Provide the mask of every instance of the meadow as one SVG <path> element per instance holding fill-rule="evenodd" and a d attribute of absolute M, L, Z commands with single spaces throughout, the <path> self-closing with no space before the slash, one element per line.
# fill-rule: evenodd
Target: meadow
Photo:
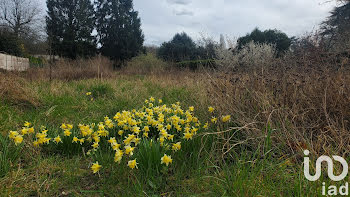
<path fill-rule="evenodd" d="M 0 72 L 0 190 L 2 196 L 321 196 L 321 182 L 330 183 L 325 173 L 317 182 L 310 182 L 305 179 L 303 172 L 303 150 L 308 149 L 315 157 L 322 154 L 347 156 L 350 140 L 348 120 L 350 110 L 348 103 L 350 99 L 348 62 L 330 58 L 325 60 L 311 56 L 296 61 L 294 57 L 279 58 L 258 66 L 235 70 L 200 68 L 196 70 L 175 69 L 150 54 L 134 58 L 124 69 L 112 70 L 109 61 L 104 59 L 101 68 L 96 75 L 96 60 L 73 62 L 60 62 L 52 68 L 34 68 L 24 73 Z M 76 133 L 79 124 L 89 124 L 103 122 L 107 115 L 110 119 L 123 110 L 143 109 L 151 97 L 162 100 L 162 104 L 169 106 L 177 102 L 185 110 L 190 109 L 203 124 L 192 138 L 181 143 L 181 149 L 172 155 L 172 161 L 168 166 L 160 162 L 164 152 L 156 136 L 154 140 L 154 145 L 150 145 L 150 139 L 143 138 L 135 152 L 139 168 L 131 169 L 124 160 L 121 164 L 116 163 L 110 153 L 109 145 L 100 143 L 101 148 L 93 158 L 87 154 L 90 146 L 81 146 L 70 141 L 58 148 L 52 138 L 49 145 L 33 147 L 33 138 L 25 138 L 22 143 L 15 144 L 9 136 L 9 131 L 20 131 L 27 120 L 35 127 L 36 132 L 44 125 L 49 135 L 55 137 L 62 129 L 62 124 L 73 124 Z M 96 174 L 91 167 L 96 160 L 103 166 Z M 230 121 L 219 120 L 226 115 L 230 115 Z M 218 124 L 211 124 L 213 116 L 218 118 Z M 209 129 L 202 128 L 206 122 L 210 123 Z M 114 136 L 117 131 L 112 129 L 109 135 Z M 208 107 L 212 107 L 216 110 L 211 114 Z"/>

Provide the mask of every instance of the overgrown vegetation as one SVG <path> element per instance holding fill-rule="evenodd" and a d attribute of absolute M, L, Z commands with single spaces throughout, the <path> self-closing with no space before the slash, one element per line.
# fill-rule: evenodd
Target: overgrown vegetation
<path fill-rule="evenodd" d="M 225 40 L 222 36 L 220 44 L 213 43 L 212 48 L 214 55 L 209 59 L 196 58 L 178 51 L 175 63 L 157 59 L 154 52 L 134 57 L 122 69 L 112 70 L 113 62 L 101 56 L 95 58 L 57 61 L 49 67 L 34 67 L 24 73 L 0 72 L 0 190 L 4 196 L 58 196 L 62 195 L 83 196 L 297 196 L 322 196 L 321 190 L 323 181 L 327 185 L 333 184 L 324 172 L 319 181 L 311 182 L 306 180 L 303 173 L 303 150 L 309 150 L 313 162 L 319 155 L 339 155 L 349 161 L 348 148 L 350 141 L 350 109 L 349 105 L 350 91 L 350 63 L 346 39 L 332 40 L 332 47 L 328 47 L 328 38 L 317 34 L 311 35 L 294 40 L 289 50 L 284 50 L 278 56 L 275 42 L 248 42 L 238 49 L 235 41 Z M 175 43 L 190 42 L 188 49 L 199 50 L 199 46 L 184 34 L 178 34 Z M 181 109 L 185 109 L 179 119 L 180 124 L 172 123 L 174 114 L 181 113 Z M 182 67 L 201 67 L 201 69 L 186 70 Z M 178 125 L 187 132 L 176 133 Z M 121 150 L 127 152 L 132 157 L 121 156 Z M 335 184 L 339 185 L 349 181 L 348 177 Z M 335 170 L 337 174 L 341 169 L 336 165 Z M 173 147 L 180 150 L 173 154 Z M 173 145 L 181 141 L 181 147 Z M 161 99 L 156 101 L 152 97 Z"/>

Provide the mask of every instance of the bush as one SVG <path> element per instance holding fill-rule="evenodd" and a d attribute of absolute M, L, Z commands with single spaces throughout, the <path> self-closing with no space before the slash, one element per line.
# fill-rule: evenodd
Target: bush
<path fill-rule="evenodd" d="M 274 58 L 276 51 L 274 46 L 270 44 L 263 44 L 251 42 L 246 45 L 240 50 L 235 52 L 222 48 L 218 47 L 216 50 L 216 54 L 218 58 L 216 64 L 222 68 L 244 68 L 242 69 L 250 68 L 254 68 L 258 67 L 259 68 L 264 67 L 269 65 Z"/>
<path fill-rule="evenodd" d="M 5 30 L 1 30 L 0 28 L 0 53 L 3 52 L 7 53 L 11 55 L 19 56 L 23 56 L 24 47 L 21 44 L 19 39 L 12 33 Z"/>
<path fill-rule="evenodd" d="M 274 55 L 280 56 L 285 52 L 288 50 L 291 45 L 292 41 L 292 39 L 290 38 L 284 33 L 278 30 L 269 30 L 261 31 L 257 28 L 250 32 L 252 33 L 246 35 L 246 36 L 239 38 L 237 42 L 237 49 L 240 50 L 244 48 L 246 44 L 247 45 L 252 42 L 260 44 L 274 45 L 276 49 L 276 54 Z"/>
<path fill-rule="evenodd" d="M 135 57 L 128 62 L 126 68 L 125 66 L 124 71 L 135 74 L 141 74 L 154 73 L 161 72 L 165 70 L 168 64 L 154 56 L 154 54 L 148 53 L 147 54 L 143 54 L 136 57 Z"/>
<path fill-rule="evenodd" d="M 200 41 L 196 44 L 185 32 L 180 34 L 176 34 L 171 41 L 163 43 L 162 45 L 158 50 L 157 56 L 162 59 L 166 61 L 177 62 L 191 61 L 204 59 L 206 60 L 215 58 L 215 49 L 218 44 L 210 39 L 204 39 Z"/>
<path fill-rule="evenodd" d="M 215 68 L 215 60 L 209 59 L 207 60 L 200 60 L 188 61 L 184 61 L 177 63 L 178 67 L 183 68 L 188 68 L 192 70 L 195 70 L 201 67 L 210 68 Z"/>
<path fill-rule="evenodd" d="M 30 66 L 35 67 L 43 67 L 46 62 L 46 60 L 41 58 L 37 58 L 33 56 L 30 56 L 28 57 L 29 59 Z"/>

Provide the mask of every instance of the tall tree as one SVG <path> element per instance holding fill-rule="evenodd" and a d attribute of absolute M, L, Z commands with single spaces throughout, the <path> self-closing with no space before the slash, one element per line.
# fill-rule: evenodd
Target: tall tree
<path fill-rule="evenodd" d="M 37 0 L 0 0 L 0 26 L 4 26 L 8 28 L 18 37 L 27 34 L 30 30 L 33 24 L 39 21 L 41 14 L 40 7 Z"/>
<path fill-rule="evenodd" d="M 345 50 L 350 48 L 350 1 L 346 0 L 348 1 L 342 1 L 340 6 L 337 7 L 332 10 L 329 17 L 321 24 L 321 31 L 322 29 L 321 35 L 324 36 L 325 40 L 328 44 L 328 48 L 332 50 L 341 50 L 339 51 Z"/>
<path fill-rule="evenodd" d="M 100 50 L 102 54 L 116 61 L 123 61 L 131 58 L 137 55 L 142 49 L 143 44 L 144 40 L 144 36 L 141 29 L 141 21 L 138 16 L 138 12 L 133 9 L 133 0 L 96 0 L 96 8 L 97 28 L 99 43 L 101 46 Z"/>
<path fill-rule="evenodd" d="M 73 58 L 91 56 L 95 54 L 96 50 L 96 42 L 94 36 L 92 36 L 95 24 L 94 7 L 90 0 L 47 0 L 48 14 L 46 18 L 48 39 L 51 49 L 56 54 L 64 57 Z"/>

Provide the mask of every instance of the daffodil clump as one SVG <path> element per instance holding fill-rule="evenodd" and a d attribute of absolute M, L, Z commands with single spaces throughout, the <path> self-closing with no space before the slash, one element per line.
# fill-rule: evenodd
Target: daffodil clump
<path fill-rule="evenodd" d="M 168 106 L 162 103 L 161 98 L 157 101 L 152 97 L 144 101 L 146 102 L 141 109 L 117 112 L 113 118 L 106 116 L 103 122 L 96 124 L 80 124 L 74 127 L 74 125 L 65 123 L 60 126 L 60 133 L 49 137 L 48 130 L 43 127 L 36 132 L 29 122 L 26 122 L 20 132 L 14 131 L 9 131 L 9 137 L 13 140 L 16 145 L 23 143 L 23 137 L 29 134 L 33 134 L 33 146 L 37 147 L 51 143 L 55 145 L 61 144 L 69 138 L 69 143 L 77 144 L 89 148 L 87 155 L 92 155 L 100 149 L 103 141 L 107 142 L 114 154 L 114 161 L 119 164 L 124 160 L 129 168 L 133 169 L 138 168 L 137 158 L 133 156 L 138 149 L 141 140 L 148 140 L 151 142 L 157 141 L 166 153 L 161 158 L 160 163 L 168 167 L 173 161 L 171 154 L 174 154 L 181 149 L 182 144 L 187 142 L 193 139 L 201 129 L 208 129 L 211 123 L 218 123 L 218 118 L 212 117 L 210 122 L 202 124 L 198 118 L 194 115 L 194 106 L 187 109 L 182 109 L 179 102 Z M 97 161 L 90 166 L 93 173 L 97 173 L 102 167 Z M 229 115 L 220 117 L 222 122 L 229 122 L 231 117 Z M 208 111 L 214 114 L 214 108 L 209 106 Z"/>

